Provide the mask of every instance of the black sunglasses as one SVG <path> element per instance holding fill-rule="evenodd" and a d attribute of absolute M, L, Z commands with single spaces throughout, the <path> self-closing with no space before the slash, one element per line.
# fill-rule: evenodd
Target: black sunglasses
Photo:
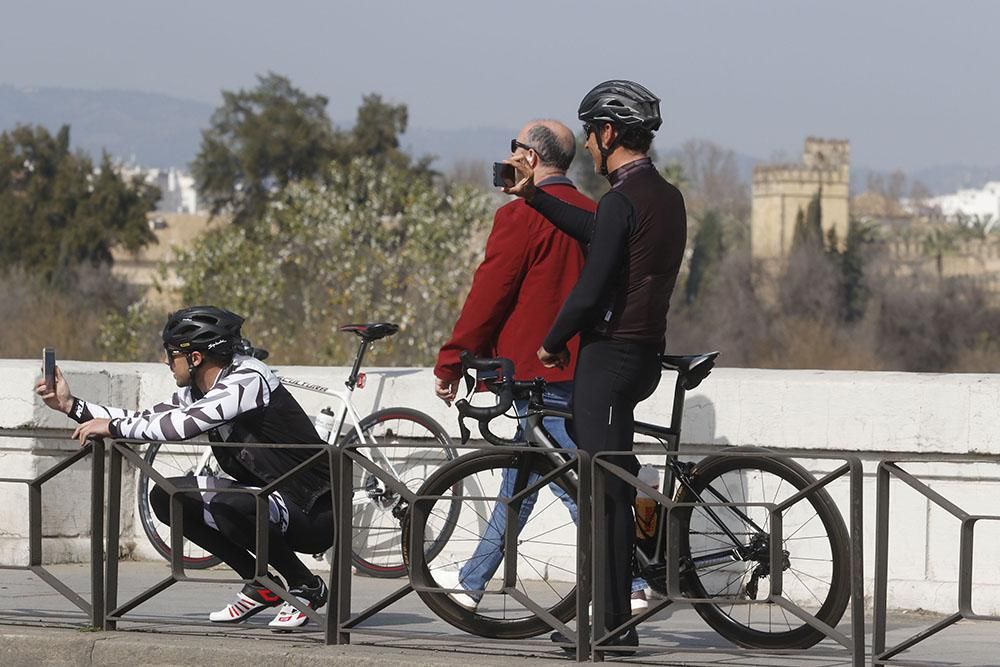
<path fill-rule="evenodd" d="M 590 123 L 583 123 L 583 133 L 584 133 L 583 137 L 586 141 L 590 134 L 596 132 L 597 129 L 595 125 Z"/>
<path fill-rule="evenodd" d="M 510 152 L 513 153 L 519 148 L 523 148 L 525 150 L 529 150 L 533 151 L 538 152 L 537 150 L 530 146 L 520 142 L 516 139 L 512 139 L 510 146 Z"/>

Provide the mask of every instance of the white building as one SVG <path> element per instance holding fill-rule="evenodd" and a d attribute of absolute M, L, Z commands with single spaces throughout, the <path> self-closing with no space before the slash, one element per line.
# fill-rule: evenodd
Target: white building
<path fill-rule="evenodd" d="M 137 176 L 142 178 L 146 183 L 158 187 L 162 198 L 157 202 L 156 210 L 161 212 L 174 213 L 195 214 L 202 210 L 196 189 L 194 177 L 187 173 L 174 168 L 167 169 L 132 167 L 122 166 L 120 172 L 123 178 L 129 179 Z"/>
<path fill-rule="evenodd" d="M 1000 218 L 1000 181 L 994 181 L 987 183 L 982 189 L 963 189 L 954 194 L 944 195 L 927 200 L 929 206 L 938 208 L 946 218 L 954 219 L 961 215 L 976 217 L 982 221 L 989 221 L 996 225 Z"/>

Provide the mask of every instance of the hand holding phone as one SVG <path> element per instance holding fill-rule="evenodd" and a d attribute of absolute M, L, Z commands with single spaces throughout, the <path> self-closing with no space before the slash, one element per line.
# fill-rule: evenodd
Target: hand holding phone
<path fill-rule="evenodd" d="M 46 388 L 50 392 L 54 392 L 56 387 L 56 357 L 54 348 L 45 347 L 42 352 L 43 362 L 43 372 Z"/>

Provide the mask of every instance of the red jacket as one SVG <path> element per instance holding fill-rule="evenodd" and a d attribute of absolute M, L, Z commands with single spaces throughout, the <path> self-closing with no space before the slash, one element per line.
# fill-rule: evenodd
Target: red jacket
<path fill-rule="evenodd" d="M 473 283 L 450 339 L 440 350 L 434 372 L 437 377 L 447 380 L 459 379 L 461 372 L 459 356 L 462 350 L 470 350 L 478 356 L 499 356 L 513 359 L 517 379 L 545 378 L 549 382 L 572 381 L 579 345 L 578 336 L 570 340 L 571 364 L 565 369 L 545 368 L 535 355 L 566 298 L 576 283 L 585 260 L 579 243 L 556 228 L 521 199 L 516 199 L 497 210 L 482 262 L 474 275 Z M 591 211 L 596 209 L 595 203 L 568 184 L 557 183 L 543 186 L 545 191 L 573 205 Z"/>

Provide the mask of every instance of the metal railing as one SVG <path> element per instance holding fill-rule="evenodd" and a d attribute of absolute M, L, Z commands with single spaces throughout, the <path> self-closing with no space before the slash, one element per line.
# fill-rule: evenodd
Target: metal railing
<path fill-rule="evenodd" d="M 616 628 L 607 630 L 602 636 L 594 636 L 591 647 L 594 661 L 602 661 L 604 642 L 629 628 L 637 626 L 671 604 L 695 605 L 722 602 L 727 605 L 773 604 L 790 613 L 848 650 L 854 667 L 863 667 L 866 655 L 864 613 L 862 464 L 859 457 L 786 451 L 723 449 L 703 446 L 668 452 L 652 447 L 637 446 L 634 452 L 601 452 L 593 457 L 593 525 L 597 526 L 605 507 L 604 491 L 609 475 L 643 492 L 664 509 L 668 527 L 665 598 Z M 781 538 L 782 534 L 782 513 L 794 504 L 842 477 L 847 477 L 849 484 L 850 577 L 851 636 L 846 635 L 801 608 L 783 594 Z M 691 598 L 683 593 L 680 579 L 682 567 L 678 536 L 681 528 L 681 510 L 694 507 L 755 507 L 767 508 L 770 528 L 769 551 L 770 588 L 764 600 L 734 600 L 730 598 Z M 676 502 L 614 463 L 614 459 L 638 455 L 659 457 L 722 456 L 736 458 L 807 459 L 843 461 L 843 465 L 821 476 L 814 482 L 781 502 Z M 604 540 L 596 540 L 594 545 L 593 576 L 594 618 L 602 618 L 602 605 L 607 581 L 596 573 L 607 556 Z M 733 649 L 742 654 L 753 653 L 802 652 L 798 650 Z M 637 651 L 645 653 L 662 652 L 667 649 L 638 646 Z M 722 650 L 713 648 L 706 651 L 716 653 Z"/>
<path fill-rule="evenodd" d="M 157 617 L 129 617 L 129 612 L 179 582 L 243 584 L 254 583 L 265 587 L 296 608 L 323 629 L 328 643 L 332 643 L 331 634 L 334 617 L 309 608 L 270 577 L 268 568 L 269 496 L 281 484 L 325 458 L 329 465 L 331 485 L 334 481 L 335 447 L 329 445 L 256 443 L 204 443 L 216 447 L 303 449 L 321 450 L 261 489 L 239 488 L 223 488 L 179 487 L 172 483 L 133 450 L 132 445 L 158 442 L 115 440 L 110 450 L 106 582 L 106 614 L 102 615 L 100 626 L 107 630 L 115 630 L 121 621 L 151 621 L 165 625 L 211 625 L 210 621 L 199 622 Z M 183 566 L 183 514 L 180 495 L 200 493 L 204 491 L 220 494 L 248 494 L 254 497 L 256 506 L 255 529 L 255 570 L 253 579 L 189 576 Z M 170 504 L 170 575 L 122 604 L 118 604 L 120 520 L 123 461 L 128 462 L 147 475 L 168 495 Z M 179 444 L 159 440 L 161 447 Z"/>
<path fill-rule="evenodd" d="M 28 565 L 2 565 L 0 569 L 30 571 L 85 613 L 91 625 L 111 630 L 123 621 L 152 621 L 161 625 L 210 625 L 169 618 L 131 616 L 133 609 L 178 582 L 258 583 L 299 609 L 322 628 L 326 644 L 349 644 L 354 633 L 418 638 L 429 633 L 363 626 L 364 622 L 412 592 L 443 590 L 423 577 L 423 552 L 416 543 L 423 536 L 410 534 L 413 579 L 359 612 L 352 610 L 352 503 L 354 466 L 360 466 L 409 503 L 416 520 L 426 516 L 427 504 L 442 497 L 419 496 L 360 452 L 366 445 L 349 448 L 294 444 L 212 443 L 216 446 L 307 448 L 323 450 L 262 489 L 212 489 L 217 493 L 250 493 L 256 498 L 256 566 L 253 580 L 190 576 L 184 571 L 182 494 L 199 493 L 204 489 L 177 488 L 133 449 L 134 442 L 114 441 L 108 449 L 102 440 L 93 440 L 34 478 L 0 478 L 1 484 L 24 484 L 28 492 Z M 959 456 L 887 457 L 878 464 L 875 528 L 875 586 L 871 665 L 898 664 L 895 657 L 961 620 L 1000 620 L 1000 616 L 977 614 L 972 605 L 974 528 L 983 521 L 1000 521 L 1000 515 L 970 514 L 900 466 L 907 463 L 997 463 L 996 458 Z M 858 457 L 830 455 L 809 451 L 742 451 L 712 447 L 686 447 L 667 456 L 723 455 L 733 457 L 802 458 L 843 463 L 781 503 L 737 502 L 708 505 L 765 507 L 771 519 L 770 555 L 772 576 L 766 598 L 758 603 L 777 605 L 848 650 L 853 666 L 865 665 L 863 582 L 862 466 Z M 886 647 L 890 480 L 898 479 L 960 522 L 957 611 L 896 645 Z M 598 635 L 591 626 L 587 607 L 593 599 L 595 618 L 602 618 L 605 580 L 596 572 L 607 556 L 605 544 L 592 538 L 603 512 L 604 487 L 612 476 L 642 491 L 661 506 L 671 534 L 677 533 L 680 511 L 694 504 L 675 502 L 614 463 L 616 456 L 665 456 L 664 451 L 640 446 L 634 453 L 600 453 L 593 457 L 567 450 L 567 462 L 504 503 L 511 506 L 572 468 L 579 478 L 576 630 L 555 618 L 516 588 L 517 522 L 506 521 L 504 584 L 497 593 L 507 594 L 575 642 L 578 660 L 602 661 L 610 633 L 603 627 Z M 777 550 L 782 534 L 782 512 L 795 501 L 844 477 L 849 484 L 850 573 L 850 635 L 844 633 L 807 613 L 784 595 Z M 330 605 L 325 615 L 305 606 L 268 576 L 268 496 L 282 483 L 324 458 L 329 463 L 334 494 L 334 545 L 329 581 Z M 153 480 L 170 496 L 171 575 L 119 605 L 119 550 L 123 471 L 126 460 Z M 91 554 L 90 573 L 92 601 L 88 601 L 42 565 L 42 500 L 44 483 L 87 457 L 91 456 Z M 711 603 L 713 598 L 693 599 L 681 593 L 679 552 L 667 549 L 666 597 L 612 632 L 641 624 L 669 605 Z M 0 438 L 66 440 L 69 433 L 0 429 Z M 454 445 L 456 449 L 532 454 L 531 448 L 484 445 Z M 496 502 L 496 496 L 463 496 L 464 500 Z M 639 652 L 676 651 L 646 645 Z M 108 482 L 105 486 L 105 456 L 109 451 Z M 732 649 L 746 655 L 754 650 Z M 109 504 L 105 514 L 105 490 Z"/>
<path fill-rule="evenodd" d="M 0 569 L 30 571 L 87 615 L 91 626 L 103 627 L 105 595 L 103 576 L 104 484 L 105 449 L 103 441 L 91 440 L 60 462 L 33 478 L 0 478 L 0 484 L 25 484 L 28 492 L 28 542 L 29 550 L 27 566 L 0 565 Z M 43 566 L 42 504 L 44 484 L 76 463 L 91 455 L 91 487 L 90 532 L 91 558 L 90 564 L 91 598 L 90 603 L 64 582 Z M 70 440 L 70 432 L 56 433 L 46 431 L 0 429 L 0 438 L 50 440 Z"/>
<path fill-rule="evenodd" d="M 419 639 L 431 636 L 440 640 L 440 633 L 364 627 L 363 623 L 413 592 L 447 592 L 425 577 L 424 536 L 415 530 L 409 535 L 410 579 L 396 590 L 356 613 L 352 610 L 351 531 L 338 531 L 333 566 L 337 574 L 334 601 L 337 620 L 335 644 L 349 644 L 353 633 Z M 589 456 L 583 451 L 565 450 L 566 461 L 510 498 L 485 495 L 460 495 L 462 501 L 501 503 L 507 508 L 506 516 L 517 516 L 509 510 L 569 470 L 575 470 L 579 477 L 577 505 L 579 509 L 577 564 L 577 592 L 589 590 L 590 556 L 590 493 Z M 454 496 L 420 496 L 359 451 L 365 449 L 365 445 L 340 449 L 337 457 L 338 507 L 337 525 L 351 526 L 354 465 L 358 465 L 378 479 L 410 505 L 412 525 L 423 526 L 428 517 L 428 504 Z M 580 652 L 585 655 L 589 652 L 589 625 L 585 622 L 574 631 L 517 588 L 518 521 L 507 520 L 505 524 L 503 584 L 499 590 L 484 591 L 485 595 L 508 594 L 520 604 L 575 641 Z M 550 451 L 524 446 L 501 447 L 484 443 L 480 445 L 452 445 L 453 449 L 521 454 L 527 456 L 548 456 Z M 586 595 L 577 595 L 577 618 L 586 618 L 589 599 Z M 395 445 L 380 445 L 381 450 L 391 451 Z M 397 446 L 413 448 L 413 443 Z"/>
<path fill-rule="evenodd" d="M 875 586 L 872 649 L 872 666 L 900 664 L 892 659 L 961 620 L 1000 621 L 1000 615 L 977 614 L 972 608 L 973 562 L 973 550 L 976 524 L 983 521 L 1000 521 L 1000 515 L 970 514 L 900 466 L 905 463 L 997 463 L 996 459 L 961 456 L 950 457 L 938 455 L 911 456 L 884 458 L 878 465 L 876 493 Z M 959 560 L 957 612 L 950 615 L 891 647 L 886 647 L 889 531 L 890 481 L 894 477 L 961 522 L 960 523 Z"/>

